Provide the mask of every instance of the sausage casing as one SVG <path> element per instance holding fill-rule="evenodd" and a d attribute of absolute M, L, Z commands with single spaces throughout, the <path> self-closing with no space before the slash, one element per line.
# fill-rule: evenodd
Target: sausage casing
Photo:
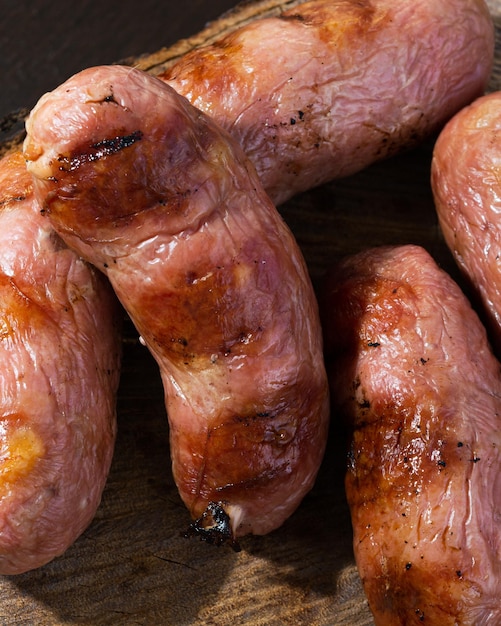
<path fill-rule="evenodd" d="M 296 4 L 274 17 L 255 19 L 221 38 L 186 54 L 159 75 L 198 108 L 210 115 L 239 141 L 256 168 L 263 185 L 276 205 L 293 195 L 336 178 L 349 175 L 376 161 L 414 145 L 438 130 L 456 111 L 484 92 L 491 71 L 494 51 L 494 27 L 484 0 L 313 0 Z"/>
<path fill-rule="evenodd" d="M 117 302 L 109 285 L 100 272 L 86 263 L 67 247 L 42 216 L 34 196 L 32 183 L 21 152 L 2 158 L 0 166 L 0 361 L 2 365 L 0 381 L 0 574 L 17 574 L 43 565 L 66 550 L 90 523 L 100 502 L 112 458 L 116 429 L 116 401 L 120 364 L 120 328 Z"/>
<path fill-rule="evenodd" d="M 418 246 L 372 249 L 346 260 L 331 276 L 322 308 L 334 411 L 346 417 L 351 433 L 346 488 L 354 530 L 354 552 L 364 588 L 378 626 L 413 624 L 467 625 L 496 624 L 501 620 L 499 597 L 501 590 L 501 388 L 500 365 L 491 351 L 484 327 L 456 283 Z"/>
<path fill-rule="evenodd" d="M 497 350 L 501 349 L 501 270 L 499 261 L 501 253 L 501 182 L 498 174 L 501 149 L 501 92 L 494 92 L 480 98 L 454 116 L 440 134 L 434 147 L 431 179 L 434 199 L 441 228 L 446 242 L 485 314 L 485 319 Z"/>
<path fill-rule="evenodd" d="M 120 66 L 89 68 L 41 99 L 28 120 L 25 153 L 41 200 L 53 225 L 68 244 L 107 273 L 116 293 L 160 366 L 166 397 L 174 475 L 182 497 L 194 518 L 224 516 L 232 539 L 246 533 L 263 534 L 277 527 L 289 516 L 312 485 L 324 452 L 329 409 L 317 304 L 305 263 L 293 236 L 262 189 L 254 169 L 234 140 L 165 83 L 139 71 Z"/>

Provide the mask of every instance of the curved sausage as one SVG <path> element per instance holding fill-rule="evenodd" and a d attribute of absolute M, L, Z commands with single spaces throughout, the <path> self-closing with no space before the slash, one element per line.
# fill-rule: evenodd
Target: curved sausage
<path fill-rule="evenodd" d="M 445 240 L 462 272 L 468 279 L 485 313 L 486 321 L 497 349 L 501 349 L 501 269 L 499 261 L 501 253 L 501 182 L 498 175 L 501 150 L 501 92 L 495 92 L 480 98 L 460 112 L 449 122 L 440 134 L 434 148 L 432 163 L 432 188 L 439 221 Z"/>
<path fill-rule="evenodd" d="M 254 20 L 210 44 L 189 52 L 159 75 L 198 108 L 210 115 L 239 141 L 256 168 L 263 185 L 275 204 L 282 203 L 293 195 L 336 178 L 349 175 L 376 161 L 414 145 L 438 130 L 455 112 L 484 92 L 491 71 L 494 51 L 494 28 L 485 0 L 312 0 L 283 11 L 279 16 Z"/>
<path fill-rule="evenodd" d="M 209 540 L 218 543 L 249 533 L 264 534 L 276 528 L 291 514 L 313 483 L 324 452 L 328 417 L 328 397 L 317 305 L 306 267 L 294 238 L 262 189 L 255 172 L 238 145 L 207 117 L 163 82 L 139 71 L 120 66 L 89 68 L 42 98 L 28 119 L 25 153 L 39 196 L 53 224 L 66 242 L 107 274 L 117 294 L 160 367 L 166 397 L 174 474 L 181 496 L 194 518 L 201 518 L 194 526 Z"/>
<path fill-rule="evenodd" d="M 346 488 L 354 529 L 354 548 L 357 564 L 377 626 L 410 624 L 471 625 L 501 623 L 501 558 L 501 388 L 500 365 L 491 352 L 484 328 L 456 283 L 418 246 L 372 249 L 346 260 L 330 277 L 323 308 L 332 397 L 340 414 L 344 415 L 352 429 Z"/>
<path fill-rule="evenodd" d="M 118 309 L 114 294 L 102 275 L 67 248 L 42 216 L 34 197 L 32 182 L 21 153 L 17 152 L 1 159 L 0 167 L 0 364 L 0 574 L 17 574 L 43 565 L 66 550 L 91 522 L 100 501 L 112 458 L 116 428 L 116 399 L 120 362 L 120 339 Z"/>

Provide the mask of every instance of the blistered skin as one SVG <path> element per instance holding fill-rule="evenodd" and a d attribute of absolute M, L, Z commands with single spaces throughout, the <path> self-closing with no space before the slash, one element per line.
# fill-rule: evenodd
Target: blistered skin
<path fill-rule="evenodd" d="M 493 357 L 484 329 L 463 293 L 421 247 L 404 246 L 369 250 L 347 260 L 331 277 L 323 310 L 331 389 L 338 412 L 346 418 L 352 432 L 346 486 L 353 524 L 356 561 L 376 624 L 384 626 L 419 624 L 475 626 L 501 624 L 501 451 L 501 390 L 500 363 Z"/>
<path fill-rule="evenodd" d="M 0 526 L 0 574 L 17 574 L 43 565 L 66 550 L 90 523 L 100 502 L 112 458 L 116 427 L 115 405 L 120 363 L 120 337 L 115 296 L 101 274 L 68 249 L 42 216 L 34 197 L 32 182 L 20 152 L 0 160 Z"/>
<path fill-rule="evenodd" d="M 54 226 L 69 245 L 106 272 L 118 296 L 160 366 L 169 417 L 173 471 L 181 496 L 195 519 L 216 503 L 230 519 L 232 538 L 248 533 L 265 534 L 278 526 L 289 516 L 312 485 L 324 452 L 328 413 L 328 397 L 316 301 L 302 257 L 293 237 L 263 191 L 254 170 L 237 144 L 210 120 L 162 81 L 135 70 L 116 66 L 87 69 L 41 99 L 28 120 L 25 153 L 40 197 Z"/>
<path fill-rule="evenodd" d="M 499 174 L 501 147 L 501 92 L 495 92 L 478 99 L 455 116 L 442 131 L 435 145 L 432 163 L 432 188 L 439 221 L 445 240 L 458 264 L 476 292 L 486 314 L 486 321 L 497 349 L 501 349 L 501 269 L 499 261 L 501 250 L 501 182 Z"/>
<path fill-rule="evenodd" d="M 255 166 L 263 185 L 275 204 L 283 202 L 295 194 L 330 180 L 351 174 L 374 162 L 414 145 L 438 130 L 456 111 L 484 92 L 491 71 L 494 47 L 493 23 L 483 0 L 314 0 L 285 11 L 278 17 L 255 20 L 212 44 L 188 53 L 160 76 L 193 104 L 211 116 L 238 140 Z"/>

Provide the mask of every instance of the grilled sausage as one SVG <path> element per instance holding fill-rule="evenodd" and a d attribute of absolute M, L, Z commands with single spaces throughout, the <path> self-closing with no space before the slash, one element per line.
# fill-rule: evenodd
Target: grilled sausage
<path fill-rule="evenodd" d="M 116 427 L 116 399 L 120 362 L 120 340 L 118 308 L 114 294 L 102 275 L 67 248 L 40 213 L 22 154 L 17 152 L 0 160 L 0 361 L 2 365 L 0 379 L 0 574 L 16 574 L 41 566 L 63 552 L 90 523 L 99 504 L 112 458 Z"/>
<path fill-rule="evenodd" d="M 253 163 L 266 190 L 277 205 L 295 194 L 330 180 L 351 174 L 378 160 L 414 145 L 438 130 L 453 114 L 484 91 L 491 71 L 494 49 L 494 28 L 485 0 L 313 0 L 295 5 L 275 17 L 252 20 L 221 38 L 186 54 L 158 75 L 230 132 L 238 140 Z"/>
<path fill-rule="evenodd" d="M 501 92 L 494 92 L 478 99 L 455 116 L 442 131 L 434 147 L 432 163 L 432 188 L 439 221 L 445 240 L 462 272 L 467 278 L 485 314 L 486 322 L 497 350 L 501 350 L 501 270 L 499 260 L 501 253 L 501 183 L 498 174 L 501 151 Z"/>
<path fill-rule="evenodd" d="M 384 626 L 420 624 L 473 626 L 501 623 L 501 528 L 501 389 L 500 366 L 489 346 L 484 327 L 455 282 L 418 246 L 372 249 L 349 259 L 331 275 L 323 311 L 332 396 L 340 414 L 344 415 L 352 430 L 346 486 L 353 524 L 356 561 L 376 624 Z"/>
<path fill-rule="evenodd" d="M 313 483 L 324 452 L 328 417 L 328 397 L 316 300 L 303 259 L 294 238 L 260 186 L 256 173 L 235 141 L 166 84 L 142 72 L 120 66 L 85 70 L 39 101 L 28 119 L 25 153 L 40 198 L 54 226 L 69 245 L 106 272 L 118 296 L 160 366 L 169 418 L 173 471 L 181 495 L 196 522 L 194 528 L 216 543 L 233 540 L 246 533 L 263 534 L 275 529 L 291 514 Z"/>

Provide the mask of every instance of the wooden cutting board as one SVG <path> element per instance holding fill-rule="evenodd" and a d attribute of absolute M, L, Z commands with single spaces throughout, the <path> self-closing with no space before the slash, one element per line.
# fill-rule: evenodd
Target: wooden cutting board
<path fill-rule="evenodd" d="M 119 432 L 113 464 L 102 503 L 91 526 L 64 555 L 38 570 L 14 577 L 0 577 L 0 624 L 73 625 L 110 625 L 299 626 L 365 626 L 373 624 L 353 559 L 350 520 L 343 489 L 344 453 L 336 434 L 335 420 L 325 459 L 315 487 L 294 515 L 279 530 L 267 536 L 244 538 L 240 553 L 181 537 L 190 520 L 174 485 L 170 469 L 167 421 L 160 378 L 155 364 L 128 323 L 124 340 L 123 372 L 118 405 Z M 282 206 L 280 211 L 298 238 L 317 288 L 327 267 L 345 255 L 372 245 L 414 243 L 422 245 L 460 282 L 460 278 L 441 237 L 433 205 L 429 182 L 432 141 L 416 150 L 374 166 L 357 175 L 308 192 Z M 186 51 L 259 14 L 274 14 L 279 3 L 273 0 L 258 0 L 241 8 L 208 26 L 203 32 L 168 49 L 129 62 L 155 74 Z M 501 0 L 488 0 L 497 28 L 496 62 L 489 90 L 501 89 Z M 18 145 L 23 114 L 13 114 L 11 138 L 3 142 L 0 153 Z"/>

